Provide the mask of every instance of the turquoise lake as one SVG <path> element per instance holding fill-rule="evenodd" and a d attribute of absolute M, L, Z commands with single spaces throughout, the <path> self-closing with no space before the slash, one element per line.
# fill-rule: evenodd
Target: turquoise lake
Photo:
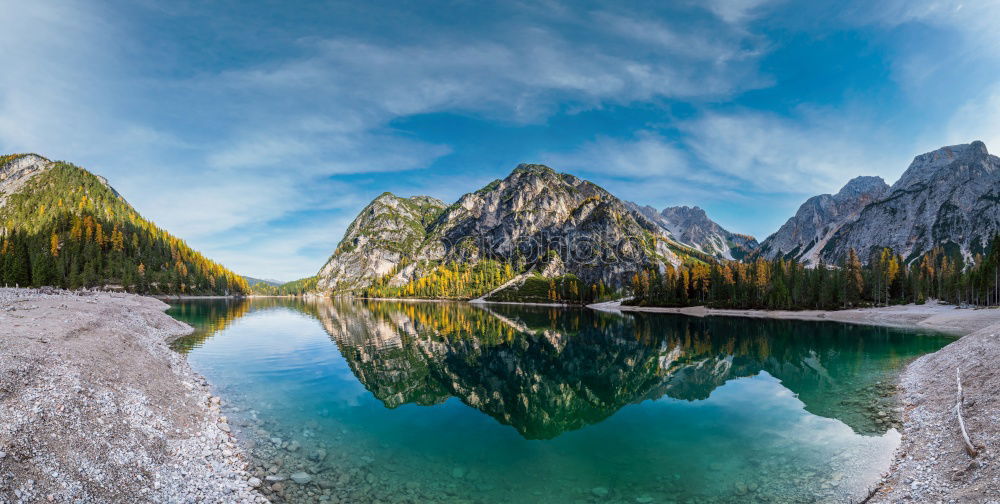
<path fill-rule="evenodd" d="M 209 380 L 260 475 L 280 479 L 302 470 L 311 477 L 306 485 L 281 480 L 277 502 L 562 503 L 844 502 L 860 499 L 888 467 L 898 440 L 894 380 L 907 361 L 952 342 L 946 335 L 836 323 L 652 314 L 615 314 L 582 309 L 446 303 L 339 300 L 312 302 L 289 299 L 260 298 L 248 300 L 201 300 L 173 302 L 169 314 L 196 327 L 196 332 L 173 345 Z"/>

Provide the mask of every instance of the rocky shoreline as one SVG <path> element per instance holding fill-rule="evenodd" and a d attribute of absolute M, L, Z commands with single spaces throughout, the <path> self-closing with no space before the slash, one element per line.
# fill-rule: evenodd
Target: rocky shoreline
<path fill-rule="evenodd" d="M 1000 502 L 1000 466 L 995 459 L 1000 449 L 1000 388 L 1000 309 L 973 309 L 935 303 L 835 311 L 775 311 L 711 309 L 703 307 L 673 308 L 624 306 L 616 302 L 589 305 L 594 309 L 602 310 L 685 314 L 693 316 L 726 316 L 825 321 L 931 330 L 961 337 L 935 353 L 922 356 L 909 364 L 901 374 L 898 385 L 902 416 L 902 442 L 895 455 L 892 467 L 868 501 L 882 503 L 911 502 Z M 973 441 L 981 453 L 974 460 L 965 452 L 954 410 L 957 400 L 956 368 L 960 368 L 964 391 L 963 416 Z"/>
<path fill-rule="evenodd" d="M 262 484 L 247 472 L 248 462 L 220 409 L 220 399 L 211 395 L 207 381 L 191 369 L 184 357 L 169 349 L 168 342 L 191 332 L 191 328 L 165 315 L 166 304 L 151 298 L 124 294 L 25 289 L 0 289 L 0 502 L 146 502 L 165 503 L 208 502 L 268 502 L 253 486 Z"/>

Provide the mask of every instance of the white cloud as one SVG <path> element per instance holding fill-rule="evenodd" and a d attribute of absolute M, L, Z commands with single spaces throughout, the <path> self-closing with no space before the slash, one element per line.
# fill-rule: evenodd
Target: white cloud
<path fill-rule="evenodd" d="M 651 132 L 644 131 L 638 133 L 635 139 L 625 140 L 606 137 L 600 137 L 573 152 L 544 154 L 542 158 L 545 163 L 561 171 L 570 171 L 576 173 L 599 173 L 607 176 L 633 178 L 684 177 L 692 173 L 687 156 L 681 148 L 663 137 Z"/>
<path fill-rule="evenodd" d="M 954 79 L 955 72 L 964 72 L 971 79 L 988 59 L 995 65 L 1000 55 L 1000 32 L 995 23 L 1000 16 L 1000 3 L 995 0 L 974 1 L 956 0 L 888 0 L 877 2 L 857 2 L 842 10 L 842 19 L 852 26 L 872 24 L 884 28 L 908 27 L 920 31 L 922 43 L 904 42 L 895 58 L 896 80 L 905 88 L 915 89 L 915 94 L 928 94 L 923 85 L 933 86 L 939 82 Z"/>
<path fill-rule="evenodd" d="M 762 8 L 768 4 L 777 3 L 773 0 L 700 0 L 699 5 L 703 6 L 728 23 L 737 24 L 743 23 L 759 15 Z"/>
<path fill-rule="evenodd" d="M 738 179 L 751 191 L 766 193 L 795 193 L 812 195 L 822 192 L 835 192 L 848 180 L 858 175 L 881 175 L 891 183 L 904 168 L 913 153 L 907 145 L 881 143 L 877 139 L 885 133 L 867 126 L 872 123 L 855 117 L 841 109 L 834 111 L 804 111 L 799 117 L 787 118 L 760 112 L 718 113 L 710 112 L 681 126 L 686 138 L 685 143 L 704 164 L 720 174 Z"/>
<path fill-rule="evenodd" d="M 580 101 L 596 106 L 604 102 L 623 103 L 657 97 L 684 98 L 716 97 L 767 84 L 769 80 L 757 75 L 754 63 L 760 52 L 741 47 L 742 37 L 726 31 L 677 33 L 659 25 L 619 15 L 597 12 L 586 27 L 595 31 L 594 39 L 572 40 L 539 25 L 518 27 L 464 41 L 428 41 L 412 44 L 381 44 L 355 39 L 333 38 L 305 43 L 309 56 L 268 67 L 232 71 L 222 76 L 222 86 L 265 94 L 307 93 L 321 110 L 335 109 L 360 128 L 381 124 L 388 118 L 438 111 L 472 111 L 510 120 L 538 121 L 564 101 Z M 609 36 L 615 43 L 603 43 Z"/>
<path fill-rule="evenodd" d="M 450 151 L 450 146 L 425 142 L 395 128 L 397 119 L 423 114 L 450 112 L 519 123 L 540 123 L 559 110 L 582 110 L 663 99 L 715 100 L 771 83 L 757 71 L 763 42 L 724 22 L 680 27 L 678 23 L 651 21 L 635 14 L 554 9 L 527 22 L 495 23 L 473 32 L 427 32 L 388 40 L 340 36 L 303 39 L 270 57 L 242 65 L 236 57 L 222 70 L 197 60 L 197 72 L 176 66 L 191 63 L 179 44 L 144 45 L 143 27 L 130 24 L 131 18 L 94 3 L 71 0 L 56 2 L 1 1 L 5 19 L 0 41 L 4 71 L 0 73 L 0 152 L 36 151 L 46 156 L 73 161 L 106 177 L 147 217 L 219 260 L 254 276 L 301 276 L 318 268 L 326 254 L 294 256 L 320 238 L 302 229 L 273 238 L 288 243 L 274 246 L 269 238 L 246 242 L 237 253 L 223 246 L 227 236 L 250 227 L 277 229 L 277 221 L 312 210 L 327 211 L 338 224 L 367 202 L 354 200 L 359 188 L 342 176 L 422 169 Z M 637 152 L 615 158 L 611 146 L 595 142 L 593 154 L 622 170 L 658 170 L 684 162 L 670 145 L 653 137 L 637 139 Z M 755 6 L 712 8 L 727 23 L 749 18 Z M 297 273 L 281 268 L 284 253 L 302 260 Z M 198 15 L 196 3 L 177 10 L 190 19 Z M 150 3 L 157 16 L 174 16 L 175 12 Z M 337 226 L 317 226 L 325 240 Z M 242 266 L 274 268 L 247 271 Z"/>
<path fill-rule="evenodd" d="M 949 121 L 946 128 L 947 144 L 968 143 L 975 140 L 982 140 L 993 155 L 1000 153 L 1000 109 L 1000 83 L 990 89 L 986 90 L 982 95 L 969 101 L 959 108 Z M 933 145 L 932 141 L 927 143 L 929 150 L 942 146 L 929 147 Z"/>

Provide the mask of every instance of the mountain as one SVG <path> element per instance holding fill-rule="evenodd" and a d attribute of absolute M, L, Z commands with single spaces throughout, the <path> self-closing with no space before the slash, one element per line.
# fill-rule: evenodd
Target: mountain
<path fill-rule="evenodd" d="M 631 202 L 627 202 L 628 207 L 656 224 L 675 241 L 718 259 L 741 259 L 758 247 L 758 243 L 752 236 L 730 232 L 709 218 L 703 209 L 696 207 L 680 206 L 664 208 L 661 212 L 650 206 L 640 206 Z"/>
<path fill-rule="evenodd" d="M 403 263 L 413 261 L 419 248 L 427 241 L 429 228 L 444 210 L 446 205 L 437 199 L 425 196 L 402 198 L 386 191 L 366 206 L 350 225 L 334 253 L 318 274 L 318 288 L 322 291 L 345 292 L 369 285 L 374 281 L 391 273 L 397 273 Z"/>
<path fill-rule="evenodd" d="M 276 287 L 286 283 L 278 280 L 268 279 L 259 279 L 247 276 L 243 276 L 249 287 L 253 287 L 257 285 L 263 285 L 272 286 Z"/>
<path fill-rule="evenodd" d="M 793 217 L 760 245 L 759 253 L 769 260 L 780 256 L 796 259 L 813 266 L 821 260 L 829 264 L 839 263 L 853 248 L 864 263 L 883 248 L 890 248 L 908 263 L 939 247 L 954 257 L 960 256 L 969 261 L 976 253 L 984 253 L 992 236 L 1000 231 L 1000 159 L 990 154 L 982 141 L 975 141 L 969 144 L 948 146 L 917 156 L 900 178 L 890 188 L 880 177 L 856 177 L 835 195 L 821 195 L 808 199 Z"/>
<path fill-rule="evenodd" d="M 812 266 L 816 265 L 822 256 L 821 252 L 833 236 L 846 225 L 857 220 L 864 208 L 869 204 L 882 198 L 890 188 L 880 177 L 860 176 L 850 180 L 836 195 L 825 194 L 812 197 L 802 204 L 794 216 L 760 244 L 759 251 L 766 260 L 781 257 L 791 258 Z"/>
<path fill-rule="evenodd" d="M 319 289 L 329 292 L 355 291 L 373 283 L 405 293 L 419 292 L 431 283 L 446 287 L 469 286 L 465 289 L 450 289 L 460 297 L 476 297 L 511 279 L 513 274 L 544 270 L 547 276 L 570 274 L 587 284 L 624 285 L 635 272 L 645 268 L 660 268 L 667 263 L 679 264 L 685 248 L 670 241 L 655 224 L 631 211 L 623 202 L 599 186 L 542 165 L 521 164 L 505 179 L 494 181 L 479 190 L 463 196 L 449 207 L 430 197 L 401 198 L 385 192 L 360 212 L 327 264 L 319 271 Z"/>
<path fill-rule="evenodd" d="M 205 257 L 143 217 L 104 179 L 69 163 L 51 161 L 35 154 L 0 155 L 0 281 L 7 285 L 46 285 L 70 288 L 91 287 L 114 288 L 146 293 L 239 294 L 247 292 L 248 286 L 244 278 Z"/>
<path fill-rule="evenodd" d="M 865 206 L 858 217 L 845 225 L 822 247 L 821 256 L 828 261 L 837 261 L 853 248 L 864 261 L 881 247 L 889 247 L 909 262 L 939 246 L 950 252 L 961 255 L 967 260 L 976 254 L 984 252 L 991 238 L 1000 231 L 1000 158 L 990 154 L 982 141 L 975 141 L 969 144 L 948 146 L 916 157 L 898 181 L 880 198 Z"/>
<path fill-rule="evenodd" d="M 299 279 L 283 283 L 272 283 L 269 281 L 263 281 L 256 283 L 250 285 L 250 293 L 256 296 L 302 296 L 317 291 L 317 276 L 312 276 L 305 278 Z"/>

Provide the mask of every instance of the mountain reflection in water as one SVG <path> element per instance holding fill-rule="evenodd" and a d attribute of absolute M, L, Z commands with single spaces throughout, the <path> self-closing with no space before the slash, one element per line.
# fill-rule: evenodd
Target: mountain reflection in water
<path fill-rule="evenodd" d="M 404 493 L 421 502 L 451 502 L 456 495 L 483 502 L 574 502 L 591 498 L 591 488 L 605 489 L 627 500 L 654 498 L 656 502 L 746 502 L 749 496 L 773 502 L 840 502 L 858 497 L 887 467 L 900 437 L 894 426 L 894 379 L 908 360 L 946 345 L 950 338 L 901 330 L 830 323 L 651 314 L 619 314 L 545 307 L 336 299 L 312 302 L 289 299 L 177 301 L 168 313 L 199 328 L 196 333 L 175 343 L 224 399 L 235 433 L 253 444 L 252 458 L 264 467 L 284 464 L 314 475 L 345 502 L 388 502 Z M 321 463 L 309 458 L 317 449 L 338 454 Z M 289 502 L 309 502 L 308 491 L 285 495 Z M 282 448 L 293 440 L 303 447 L 293 453 Z M 335 483 L 346 475 L 354 484 Z"/>
<path fill-rule="evenodd" d="M 628 404 L 665 397 L 690 401 L 704 400 L 728 380 L 767 372 L 798 396 L 810 413 L 843 421 L 859 434 L 885 433 L 891 421 L 880 421 L 879 413 L 890 409 L 891 382 L 879 370 L 897 369 L 903 362 L 940 347 L 939 338 L 918 338 L 899 330 L 834 323 L 746 319 L 647 314 L 617 314 L 588 310 L 525 306 L 343 300 L 322 302 L 258 299 L 228 302 L 225 307 L 192 305 L 193 310 L 216 310 L 229 316 L 210 316 L 213 330 L 198 332 L 202 340 L 250 311 L 290 306 L 319 320 L 360 382 L 390 409 L 405 404 L 434 405 L 453 397 L 514 428 L 527 439 L 546 439 L 604 420 Z M 180 341 L 181 350 L 199 345 L 198 338 Z"/>

